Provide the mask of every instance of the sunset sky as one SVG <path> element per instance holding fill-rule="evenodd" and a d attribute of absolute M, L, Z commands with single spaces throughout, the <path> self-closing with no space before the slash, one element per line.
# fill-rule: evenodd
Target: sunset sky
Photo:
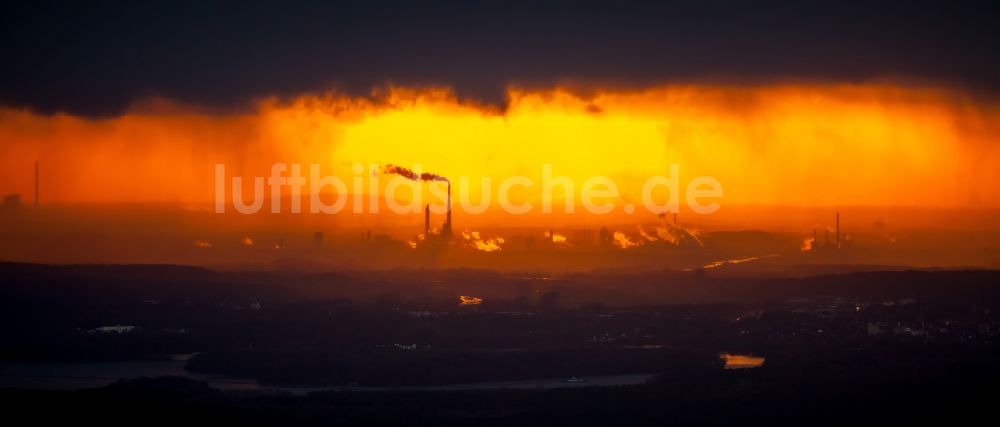
<path fill-rule="evenodd" d="M 480 177 L 492 177 L 493 184 L 516 174 L 539 182 L 542 164 L 579 185 L 590 176 L 608 176 L 618 185 L 623 201 L 637 200 L 643 180 L 679 165 L 682 183 L 701 175 L 716 177 L 726 191 L 722 204 L 814 206 L 930 206 L 956 208 L 1000 207 L 1000 110 L 998 100 L 1000 66 L 988 41 L 997 31 L 988 8 L 926 4 L 906 8 L 830 3 L 805 6 L 778 3 L 713 10 L 712 5 L 687 4 L 623 7 L 518 3 L 470 11 L 441 5 L 338 5 L 279 12 L 262 6 L 234 7 L 225 14 L 203 13 L 223 6 L 93 8 L 62 4 L 10 13 L 4 19 L 5 57 L 10 58 L 0 83 L 0 193 L 32 194 L 34 160 L 40 161 L 46 202 L 212 202 L 214 164 L 225 164 L 230 176 L 267 176 L 273 162 L 320 164 L 325 173 L 351 179 L 353 164 L 419 166 L 444 176 L 471 178 L 473 199 L 481 196 Z"/>
<path fill-rule="evenodd" d="M 214 114 L 165 100 L 146 102 L 114 117 L 94 118 L 68 114 L 44 115 L 8 107 L 0 112 L 3 191 L 30 194 L 33 183 L 33 159 L 44 165 L 45 200 L 53 202 L 159 202 L 212 203 L 214 163 L 226 164 L 229 176 L 268 176 L 272 162 L 319 164 L 325 173 L 351 181 L 353 164 L 417 166 L 452 178 L 469 177 L 474 201 L 480 198 L 481 177 L 490 177 L 493 191 L 504 178 L 517 175 L 540 183 L 543 164 L 552 164 L 553 175 L 570 177 L 578 187 L 590 176 L 609 176 L 618 186 L 623 198 L 638 199 L 643 182 L 650 176 L 667 175 L 670 164 L 678 164 L 682 183 L 701 175 L 716 177 L 725 188 L 724 203 L 813 206 L 864 205 L 996 207 L 1000 167 L 998 109 L 992 104 L 975 102 L 963 93 L 934 88 L 885 85 L 773 85 L 746 87 L 710 86 L 662 86 L 630 91 L 596 90 L 583 96 L 566 90 L 510 90 L 506 111 L 462 102 L 446 89 L 393 88 L 374 101 L 334 94 L 306 95 L 288 101 L 262 100 L 249 112 Z"/>

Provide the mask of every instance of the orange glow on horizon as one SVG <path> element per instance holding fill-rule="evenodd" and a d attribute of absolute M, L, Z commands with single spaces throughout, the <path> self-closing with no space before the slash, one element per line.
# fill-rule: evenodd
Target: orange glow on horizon
<path fill-rule="evenodd" d="M 263 100 L 252 113 L 212 115 L 181 107 L 138 108 L 119 117 L 95 120 L 65 115 L 44 116 L 11 109 L 0 109 L 0 192 L 31 194 L 34 160 L 42 164 L 42 199 L 46 202 L 212 202 L 214 163 L 225 163 L 228 175 L 267 176 L 272 162 L 322 164 L 325 173 L 350 181 L 352 164 L 420 166 L 450 178 L 469 177 L 473 203 L 480 201 L 480 177 L 491 176 L 493 189 L 508 176 L 523 175 L 541 185 L 541 164 L 552 164 L 553 175 L 569 177 L 578 188 L 589 177 L 601 175 L 614 179 L 623 200 L 636 201 L 645 178 L 666 174 L 670 164 L 680 165 L 681 184 L 700 174 L 718 178 L 726 192 L 720 204 L 1000 207 L 1000 110 L 947 90 L 880 85 L 778 86 L 756 87 L 667 86 L 635 91 L 597 91 L 586 97 L 561 89 L 542 91 L 510 90 L 507 112 L 460 103 L 446 89 L 394 89 L 378 102 L 333 95 L 306 96 L 287 102 Z"/>
<path fill-rule="evenodd" d="M 742 355 L 726 353 L 720 353 L 720 357 L 724 362 L 724 369 L 741 369 L 762 367 L 765 362 L 765 358 L 746 355 Z"/>

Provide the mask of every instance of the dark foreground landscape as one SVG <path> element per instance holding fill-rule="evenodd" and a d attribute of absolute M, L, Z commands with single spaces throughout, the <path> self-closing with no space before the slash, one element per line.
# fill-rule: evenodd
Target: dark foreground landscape
<path fill-rule="evenodd" d="M 5 326 L 0 341 L 0 397 L 8 411 L 42 421 L 70 416 L 133 423 L 203 420 L 260 424 L 306 421 L 533 424 L 614 424 L 626 422 L 705 424 L 886 424 L 933 420 L 955 423 L 991 417 L 1000 361 L 1000 271 L 859 271 L 855 266 L 825 267 L 822 274 L 740 278 L 703 272 L 532 274 L 514 275 L 474 270 L 321 273 L 225 272 L 178 266 L 58 266 L 0 263 L 0 318 Z"/>
<path fill-rule="evenodd" d="M 977 424 L 993 418 L 998 374 L 987 356 L 949 355 L 933 361 L 903 361 L 890 367 L 864 358 L 828 365 L 810 364 L 740 371 L 667 375 L 648 384 L 607 388 L 591 387 L 539 391 L 531 390 L 442 391 L 424 392 L 319 392 L 298 396 L 218 391 L 201 383 L 175 377 L 123 381 L 98 389 L 68 392 L 3 390 L 0 394 L 9 415 L 42 422 L 80 418 L 110 423 L 170 424 L 189 422 L 290 425 L 303 422 L 366 424 L 401 423 L 455 425 L 618 425 L 622 423 L 700 425 L 897 425 L 926 422 L 959 425 Z"/>

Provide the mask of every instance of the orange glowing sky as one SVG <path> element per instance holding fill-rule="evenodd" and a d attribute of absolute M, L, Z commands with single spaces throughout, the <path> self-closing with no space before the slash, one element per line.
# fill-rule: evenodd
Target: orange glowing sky
<path fill-rule="evenodd" d="M 352 163 L 414 165 L 448 177 L 469 176 L 475 198 L 481 176 L 493 176 L 493 185 L 516 173 L 540 182 L 541 164 L 551 164 L 555 175 L 569 177 L 578 185 L 591 176 L 604 175 L 614 179 L 624 200 L 636 200 L 643 181 L 651 175 L 665 175 L 671 163 L 680 165 L 682 182 L 702 174 L 718 178 L 726 193 L 720 204 L 1000 207 L 1000 111 L 992 104 L 977 102 L 962 93 L 944 88 L 873 85 L 669 86 L 635 90 L 596 90 L 583 97 L 567 90 L 529 91 L 510 89 L 507 111 L 458 102 L 448 90 L 395 88 L 376 101 L 332 95 L 305 96 L 288 101 L 264 100 L 251 112 L 214 114 L 164 101 L 146 102 L 116 118 L 88 119 L 66 115 L 45 116 L 7 108 L 0 111 L 0 193 L 21 193 L 26 201 L 31 199 L 34 160 L 42 162 L 42 199 L 47 202 L 212 202 L 214 163 L 226 163 L 230 175 L 267 176 L 273 162 L 322 164 L 326 173 L 350 179 Z"/>

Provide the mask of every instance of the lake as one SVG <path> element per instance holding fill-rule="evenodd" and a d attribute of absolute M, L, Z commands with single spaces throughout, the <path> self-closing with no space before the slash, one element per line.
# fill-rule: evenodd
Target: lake
<path fill-rule="evenodd" d="M 84 363 L 0 362 L 0 388 L 63 390 L 77 390 L 100 387 L 119 380 L 146 377 L 177 376 L 205 382 L 214 388 L 225 390 L 258 391 L 276 391 L 298 394 L 327 390 L 348 391 L 434 391 L 490 389 L 546 389 L 571 387 L 634 385 L 644 383 L 659 374 L 633 374 L 578 377 L 572 380 L 564 378 L 460 384 L 432 386 L 382 387 L 345 386 L 333 386 L 327 387 L 284 385 L 279 386 L 262 384 L 253 379 L 207 375 L 189 372 L 183 368 L 190 355 L 175 355 L 164 360 Z"/>

